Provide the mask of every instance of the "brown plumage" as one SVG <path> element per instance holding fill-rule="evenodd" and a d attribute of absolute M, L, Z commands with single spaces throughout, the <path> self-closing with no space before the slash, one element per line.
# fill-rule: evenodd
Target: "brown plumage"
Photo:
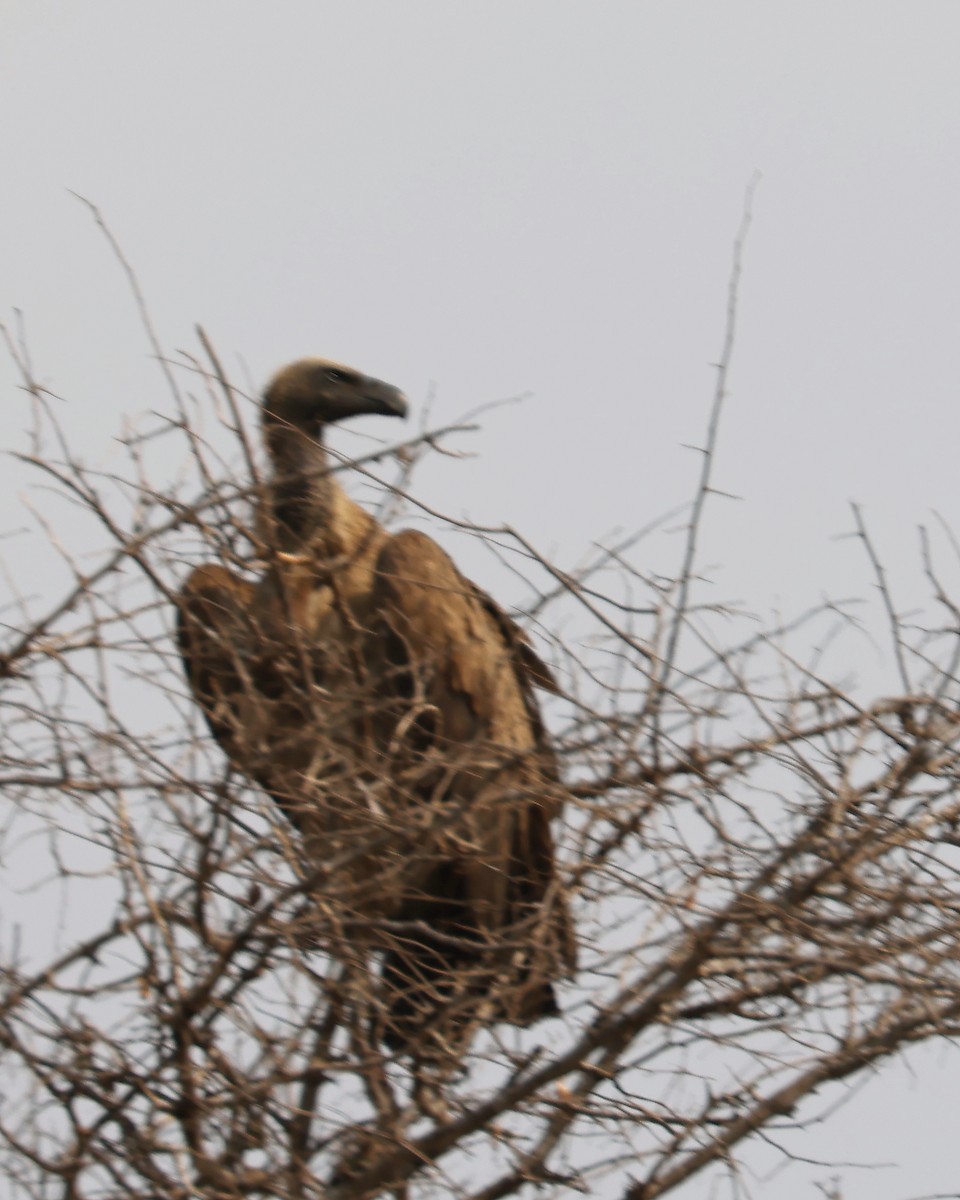
<path fill-rule="evenodd" d="M 257 518 L 269 565 L 258 583 L 249 583 L 216 564 L 194 570 L 180 596 L 180 645 L 189 681 L 213 733 L 233 765 L 268 791 L 300 833 L 306 861 L 329 870 L 329 891 L 367 931 L 365 940 L 382 953 L 383 1035 L 391 1046 L 413 1048 L 427 1029 L 441 1039 L 483 1017 L 523 1024 L 556 1010 L 552 981 L 572 970 L 574 949 L 567 911 L 556 880 L 550 820 L 557 812 L 557 777 L 532 687 L 555 687 L 550 673 L 506 614 L 461 574 L 440 546 L 418 531 L 390 534 L 336 485 L 321 441 L 325 424 L 364 412 L 402 416 L 406 404 L 397 389 L 336 364 L 308 359 L 281 370 L 265 392 L 262 425 L 273 472 Z"/>

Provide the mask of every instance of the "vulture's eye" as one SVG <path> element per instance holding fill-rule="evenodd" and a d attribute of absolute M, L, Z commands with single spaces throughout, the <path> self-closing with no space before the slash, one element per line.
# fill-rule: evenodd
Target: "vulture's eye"
<path fill-rule="evenodd" d="M 336 369 L 328 369 L 327 373 L 327 377 L 330 381 L 339 382 L 347 382 L 347 377 L 345 373 Z"/>

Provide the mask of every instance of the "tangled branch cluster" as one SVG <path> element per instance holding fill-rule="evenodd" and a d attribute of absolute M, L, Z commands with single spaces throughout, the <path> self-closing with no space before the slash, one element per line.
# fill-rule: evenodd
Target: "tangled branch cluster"
<path fill-rule="evenodd" d="M 255 551 L 249 520 L 257 476 L 240 481 L 198 431 L 197 406 L 214 407 L 251 473 L 257 465 L 241 401 L 214 360 L 193 364 L 192 397 L 155 436 L 127 438 L 127 467 L 108 478 L 86 469 L 58 436 L 44 394 L 19 358 L 36 410 L 36 433 L 25 458 L 105 533 L 107 546 L 93 569 L 63 553 L 72 575 L 59 596 L 10 601 L 1 658 L 3 855 L 19 899 L 0 930 L 0 1168 L 12 1197 L 358 1197 L 405 1191 L 495 1200 L 536 1184 L 558 1195 L 578 1189 L 652 1200 L 718 1163 L 735 1172 L 737 1147 L 771 1123 L 803 1125 L 805 1097 L 922 1039 L 955 1035 L 960 1017 L 959 612 L 926 562 L 937 620 L 921 631 L 901 625 L 864 529 L 859 533 L 877 570 L 902 680 L 899 694 L 867 706 L 831 682 L 808 646 L 844 615 L 829 604 L 790 625 L 736 638 L 737 618 L 691 605 L 699 515 L 710 488 L 711 440 L 676 580 L 653 578 L 631 563 L 629 546 L 608 547 L 576 570 L 562 571 L 511 530 L 482 531 L 532 582 L 528 621 L 536 632 L 566 624 L 577 636 L 546 645 L 566 694 L 546 709 L 563 780 L 562 872 L 580 934 L 581 970 L 561 991 L 562 1015 L 521 1031 L 493 1022 L 432 1074 L 391 1053 L 369 1030 L 380 999 L 357 929 L 342 921 L 342 872 L 306 864 L 297 831 L 257 788 L 231 771 L 189 702 L 173 640 L 174 597 L 190 563 L 216 557 L 248 569 Z M 386 516 L 404 495 L 418 458 L 446 445 L 447 429 L 359 462 L 369 479 L 400 463 L 382 496 Z M 147 476 L 158 446 L 167 460 L 176 441 L 192 466 L 175 487 L 155 488 Z"/>

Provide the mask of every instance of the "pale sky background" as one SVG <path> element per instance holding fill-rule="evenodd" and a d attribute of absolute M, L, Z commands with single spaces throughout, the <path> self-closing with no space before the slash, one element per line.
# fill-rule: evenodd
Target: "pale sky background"
<path fill-rule="evenodd" d="M 488 523 L 511 522 L 567 566 L 611 528 L 634 529 L 691 496 L 707 413 L 721 341 L 732 245 L 749 179 L 762 171 L 742 280 L 739 333 L 715 484 L 742 498 L 711 509 L 705 553 L 720 595 L 741 598 L 757 611 L 794 613 L 823 596 L 871 596 L 872 580 L 850 530 L 849 500 L 861 502 L 901 602 L 923 595 L 915 530 L 935 512 L 960 531 L 956 462 L 960 435 L 960 5 L 953 0 L 669 0 L 271 0 L 0 0 L 0 113 L 3 175 L 0 250 L 0 320 L 22 309 L 37 375 L 61 396 L 64 427 L 90 461 L 108 460 L 122 418 L 169 405 L 120 271 L 75 190 L 98 206 L 137 272 L 164 347 L 197 349 L 192 326 L 201 322 L 235 375 L 260 385 L 279 364 L 308 353 L 338 358 L 402 386 L 417 409 L 435 388 L 434 423 L 444 423 L 483 402 L 529 392 L 524 404 L 491 412 L 466 464 L 439 460 L 418 477 L 418 495 L 441 510 Z M 820 1200 L 820 1184 L 842 1176 L 844 1200 L 900 1200 L 960 1189 L 960 1057 L 943 1047 L 925 1047 L 883 1071 L 828 1120 L 784 1144 L 810 1159 L 752 1190 L 782 1200 Z M 8 361 L 0 361 L 7 447 L 20 444 L 28 407 Z M 19 474 L 0 481 L 5 529 L 22 524 Z M 872 650 L 860 675 L 882 678 L 890 663 Z M 674 554 L 676 541 L 653 541 L 650 555 Z M 829 1162 L 898 1164 L 867 1172 Z M 841 1096 L 837 1089 L 815 1099 L 817 1112 Z M 702 1180 L 685 1195 L 710 1195 Z"/>

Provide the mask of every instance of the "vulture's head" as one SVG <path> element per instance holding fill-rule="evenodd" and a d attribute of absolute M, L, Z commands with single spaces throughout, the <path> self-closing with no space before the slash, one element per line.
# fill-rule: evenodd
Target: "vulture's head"
<path fill-rule="evenodd" d="M 267 435 L 280 428 L 296 429 L 316 438 L 320 437 L 323 425 L 357 415 L 375 414 L 404 417 L 407 411 L 407 400 L 397 388 L 344 365 L 322 359 L 303 359 L 285 367 L 271 381 L 263 396 L 263 420 Z"/>

